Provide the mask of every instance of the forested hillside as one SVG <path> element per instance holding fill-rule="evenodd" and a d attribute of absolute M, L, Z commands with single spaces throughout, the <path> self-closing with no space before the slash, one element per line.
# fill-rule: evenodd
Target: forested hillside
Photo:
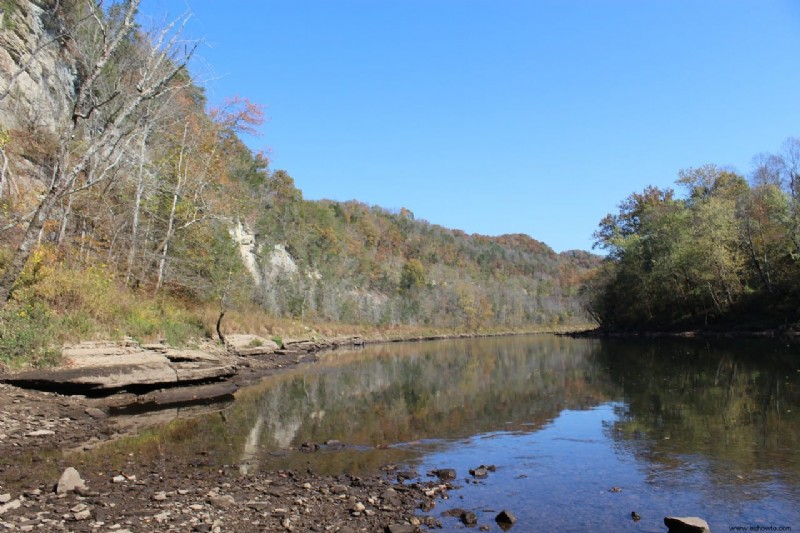
<path fill-rule="evenodd" d="M 677 183 L 686 194 L 680 199 L 672 189 L 663 190 L 653 187 L 631 195 L 620 204 L 618 213 L 605 216 L 595 234 L 597 245 L 608 251 L 608 258 L 584 291 L 590 312 L 608 329 L 663 329 L 705 326 L 745 329 L 797 328 L 800 321 L 800 139 L 789 138 L 776 153 L 761 154 L 754 158 L 754 168 L 748 179 L 734 172 L 712 165 L 681 171 Z"/>
<path fill-rule="evenodd" d="M 243 98 L 231 98 L 218 106 L 209 106 L 202 88 L 193 81 L 186 68 L 196 45 L 181 38 L 182 19 L 150 31 L 136 25 L 137 0 L 99 4 L 93 0 L 0 0 L 0 310 L 0 358 L 7 362 L 63 340 L 105 335 L 167 338 L 178 342 L 194 335 L 213 336 L 218 319 L 222 328 L 248 327 L 235 322 L 247 316 L 262 327 L 269 317 L 294 319 L 310 325 L 326 322 L 387 327 L 403 325 L 443 328 L 450 330 L 513 329 L 586 322 L 576 291 L 586 274 L 599 263 L 597 257 L 584 252 L 554 253 L 549 247 L 522 234 L 493 237 L 470 235 L 417 220 L 408 208 L 395 212 L 355 202 L 305 201 L 288 171 L 271 169 L 267 157 L 248 149 L 238 135 L 255 132 L 263 121 L 262 108 Z"/>

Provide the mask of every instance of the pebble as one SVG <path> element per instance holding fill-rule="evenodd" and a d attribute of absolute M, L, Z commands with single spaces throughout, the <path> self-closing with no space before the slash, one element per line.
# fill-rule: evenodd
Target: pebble
<path fill-rule="evenodd" d="M 112 461 L 92 466 L 88 478 L 92 484 L 92 492 L 72 490 L 61 494 L 53 493 L 53 480 L 48 473 L 39 479 L 39 472 L 49 472 L 50 464 L 32 464 L 29 473 L 17 463 L 10 478 L 34 485 L 16 488 L 0 487 L 0 531 L 73 531 L 119 533 L 146 531 L 307 531 L 321 533 L 348 529 L 354 532 L 388 530 L 394 533 L 415 530 L 410 520 L 426 525 L 436 524 L 436 519 L 430 516 L 413 518 L 420 502 L 445 497 L 445 485 L 434 479 L 405 485 L 397 479 L 400 473 L 396 467 L 384 476 L 316 475 L 306 469 L 295 471 L 255 472 L 233 481 L 230 468 L 215 467 L 213 459 L 203 460 L 199 467 L 181 468 L 181 459 L 151 462 L 128 449 Z M 86 404 L 72 397 L 55 402 L 45 394 L 27 391 L 20 405 L 12 406 L 9 386 L 0 383 L 0 452 L 14 460 L 22 453 L 62 445 L 68 450 L 80 450 L 84 445 L 104 442 L 116 434 L 107 420 L 93 417 Z M 143 479 L 139 481 L 130 472 L 135 470 Z M 424 497 L 425 490 L 433 490 L 432 497 Z M 58 435 L 57 443 L 47 435 Z M 87 435 L 95 435 L 95 440 L 87 441 Z"/>
<path fill-rule="evenodd" d="M 502 510 L 496 517 L 495 519 L 498 524 L 512 525 L 516 523 L 517 519 L 515 515 L 509 510 Z"/>
<path fill-rule="evenodd" d="M 49 430 L 37 430 L 26 434 L 26 436 L 30 437 L 34 437 L 45 436 L 55 435 L 55 431 Z"/>
<path fill-rule="evenodd" d="M 91 513 L 90 510 L 86 509 L 81 511 L 74 513 L 74 519 L 80 521 L 89 519 L 91 517 Z"/>

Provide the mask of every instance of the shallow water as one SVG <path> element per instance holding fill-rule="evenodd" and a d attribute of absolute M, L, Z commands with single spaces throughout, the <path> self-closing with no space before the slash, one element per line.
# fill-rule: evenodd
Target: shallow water
<path fill-rule="evenodd" d="M 140 436 L 136 442 L 169 450 L 176 460 L 190 461 L 200 455 L 215 465 L 229 465 L 244 473 L 267 469 L 312 468 L 320 473 L 369 472 L 388 462 L 415 469 L 422 475 L 435 468 L 456 468 L 461 488 L 450 493 L 451 499 L 437 502 L 433 515 L 455 506 L 477 512 L 481 522 L 500 532 L 493 518 L 501 508 L 510 510 L 520 519 L 514 531 L 665 531 L 663 516 L 703 516 L 715 531 L 728 531 L 737 526 L 788 527 L 800 532 L 800 350 L 765 341 L 712 342 L 687 340 L 619 341 L 530 336 L 371 346 L 359 351 L 337 351 L 324 355 L 322 363 L 273 377 L 238 394 L 236 403 L 222 413 L 174 423 Z M 302 443 L 320 443 L 339 440 L 344 449 L 323 448 L 314 454 L 297 452 Z M 467 471 L 484 463 L 498 467 L 485 479 L 474 482 Z M 444 518 L 445 530 L 462 528 L 455 518 Z M 637 523 L 631 519 L 632 510 L 642 517 Z M 113 446 L 138 446 L 134 441 Z"/>

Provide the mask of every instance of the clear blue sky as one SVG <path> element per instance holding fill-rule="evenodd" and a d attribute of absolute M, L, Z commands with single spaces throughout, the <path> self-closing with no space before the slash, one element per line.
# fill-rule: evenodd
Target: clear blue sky
<path fill-rule="evenodd" d="M 268 119 L 261 137 L 247 140 L 252 148 L 271 150 L 272 169 L 287 169 L 308 199 L 356 200 L 389 208 L 406 207 L 429 222 L 480 234 L 526 233 L 558 250 L 590 249 L 597 222 L 626 196 L 649 185 L 671 186 L 681 168 L 711 163 L 731 166 L 746 174 L 755 153 L 777 150 L 788 136 L 800 136 L 800 2 L 760 0 L 316 0 L 143 0 L 142 21 L 193 12 L 186 35 L 204 40 L 192 67 L 193 74 L 204 81 L 211 104 L 237 94 L 264 105 Z"/>

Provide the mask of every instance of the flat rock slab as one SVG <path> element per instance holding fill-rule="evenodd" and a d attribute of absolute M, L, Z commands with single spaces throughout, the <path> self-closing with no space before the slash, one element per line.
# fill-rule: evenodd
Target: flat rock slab
<path fill-rule="evenodd" d="M 130 364 L 140 364 L 182 362 L 220 362 L 220 357 L 201 350 L 177 349 L 166 346 L 159 345 L 145 348 L 119 347 L 97 348 L 69 348 L 62 351 L 66 368 L 76 368 Z"/>
<path fill-rule="evenodd" d="M 229 351 L 240 356 L 267 355 L 276 351 L 279 347 L 277 343 L 272 340 L 258 336 L 249 334 L 230 334 L 225 337 L 225 344 Z"/>
<path fill-rule="evenodd" d="M 123 364 L 25 372 L 2 377 L 4 382 L 19 386 L 52 390 L 77 390 L 87 393 L 139 387 L 148 387 L 152 388 L 225 378 L 236 374 L 236 367 L 232 365 L 193 363 L 172 363 L 167 361 L 138 364 Z"/>
<path fill-rule="evenodd" d="M 668 528 L 668 533 L 710 533 L 710 528 L 708 524 L 704 519 L 697 517 L 664 517 L 664 523 Z"/>
<path fill-rule="evenodd" d="M 82 351 L 78 352 L 64 350 L 64 357 L 65 367 L 72 369 L 78 368 L 115 366 L 124 364 L 129 365 L 168 364 L 169 360 L 164 354 L 151 351 L 135 351 L 131 350 L 107 351 Z"/>
<path fill-rule="evenodd" d="M 215 403 L 233 399 L 233 394 L 239 389 L 236 384 L 229 382 L 221 382 L 209 384 L 180 387 L 154 391 L 130 398 L 128 402 L 117 401 L 112 409 L 112 414 L 143 409 L 150 410 L 182 405 L 203 404 Z"/>

